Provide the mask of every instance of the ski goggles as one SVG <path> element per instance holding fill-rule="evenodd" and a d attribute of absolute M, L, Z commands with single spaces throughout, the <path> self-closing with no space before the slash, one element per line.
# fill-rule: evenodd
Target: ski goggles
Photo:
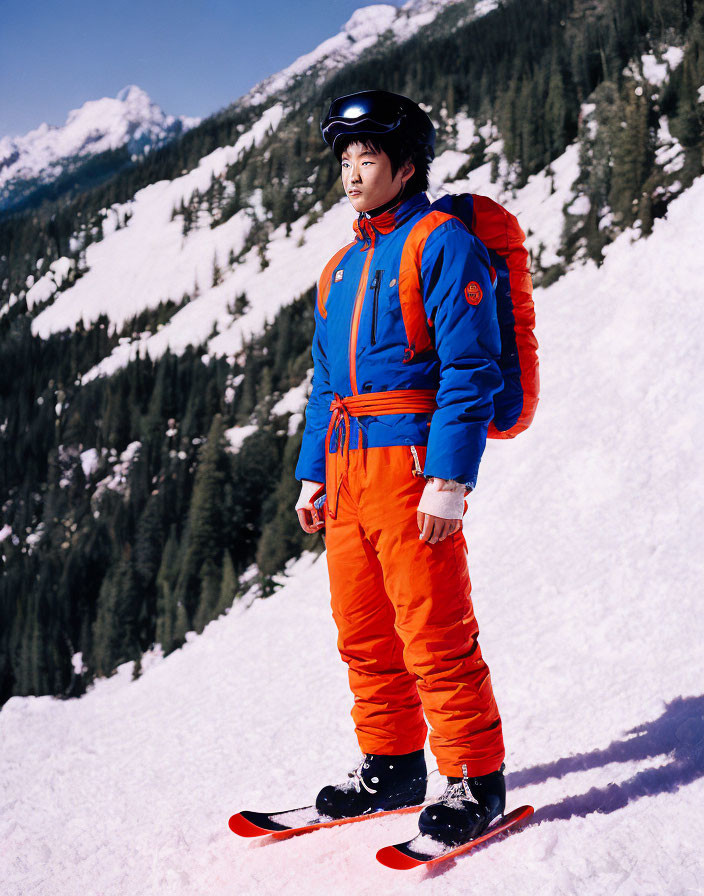
<path fill-rule="evenodd" d="M 323 138 L 328 146 L 335 152 L 335 147 L 338 137 L 345 135 L 382 135 L 398 130 L 412 136 L 418 147 L 422 147 L 429 162 L 434 158 L 435 129 L 430 118 L 415 102 L 404 96 L 381 90 L 370 90 L 339 97 L 332 102 L 326 117 L 322 120 L 320 125 Z"/>
<path fill-rule="evenodd" d="M 330 147 L 334 146 L 335 138 L 343 134 L 365 133 L 372 134 L 381 134 L 388 133 L 398 128 L 407 116 L 398 96 L 380 91 L 370 91 L 339 97 L 333 101 L 326 116 L 321 123 L 322 137 Z"/>

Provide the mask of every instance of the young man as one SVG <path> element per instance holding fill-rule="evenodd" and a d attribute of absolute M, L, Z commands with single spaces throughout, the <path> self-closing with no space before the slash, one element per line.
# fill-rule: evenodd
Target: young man
<path fill-rule="evenodd" d="M 456 217 L 431 209 L 426 193 L 429 164 L 434 156 L 434 128 L 428 116 L 410 99 L 383 91 L 366 91 L 336 99 L 321 125 L 323 137 L 340 162 L 343 187 L 357 214 L 354 240 L 337 252 L 326 266 L 318 284 L 313 347 L 314 376 L 296 477 L 303 482 L 296 508 L 302 528 L 311 534 L 325 524 L 332 609 L 354 699 L 352 714 L 364 759 L 345 784 L 324 787 L 315 803 L 321 813 L 337 818 L 421 803 L 426 794 L 425 715 L 431 728 L 430 745 L 448 785 L 441 799 L 421 812 L 419 829 L 453 845 L 475 837 L 505 809 L 502 725 L 479 644 L 462 525 L 466 495 L 474 488 L 493 408 L 493 396 L 503 383 L 497 362 L 501 348 L 488 252 Z M 311 499 L 325 482 L 324 523 L 315 523 Z"/>

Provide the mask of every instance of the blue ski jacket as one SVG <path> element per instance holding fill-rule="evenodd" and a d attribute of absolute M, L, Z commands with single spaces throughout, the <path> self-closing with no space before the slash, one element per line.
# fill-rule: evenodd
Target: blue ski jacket
<path fill-rule="evenodd" d="M 496 312 L 495 277 L 486 247 L 453 215 L 434 209 L 425 193 L 417 193 L 390 210 L 374 217 L 362 212 L 354 223 L 355 240 L 338 251 L 326 266 L 318 282 L 312 355 L 314 368 L 312 389 L 305 413 L 306 424 L 295 474 L 298 480 L 325 481 L 325 445 L 334 399 L 397 390 L 434 390 L 436 409 L 427 412 L 356 416 L 349 419 L 349 450 L 396 445 L 427 445 L 424 475 L 456 480 L 474 489 L 493 411 L 493 396 L 504 384 L 498 363 L 502 342 Z M 337 451 L 342 435 L 337 427 L 330 441 L 329 452 Z"/>

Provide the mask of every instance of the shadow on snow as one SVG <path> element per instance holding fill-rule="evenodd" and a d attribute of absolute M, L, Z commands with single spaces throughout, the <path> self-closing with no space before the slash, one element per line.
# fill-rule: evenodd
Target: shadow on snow
<path fill-rule="evenodd" d="M 677 698 L 667 705 L 665 711 L 659 718 L 630 730 L 623 739 L 613 742 L 606 748 L 576 755 L 518 771 L 507 776 L 507 789 L 542 783 L 549 778 L 559 778 L 570 773 L 606 766 L 611 763 L 644 760 L 665 755 L 669 756 L 669 761 L 657 768 L 642 770 L 621 784 L 613 783 L 601 788 L 595 787 L 584 793 L 538 809 L 530 823 L 535 824 L 545 821 L 564 820 L 577 816 L 583 817 L 596 812 L 610 813 L 641 797 L 675 792 L 682 786 L 704 776 L 704 696 Z"/>
<path fill-rule="evenodd" d="M 570 773 L 601 767 L 616 762 L 626 762 L 649 759 L 659 756 L 669 756 L 669 761 L 657 768 L 638 772 L 622 784 L 613 783 L 601 788 L 595 787 L 583 794 L 566 798 L 560 802 L 539 807 L 526 826 L 542 822 L 582 817 L 595 813 L 613 812 L 642 797 L 674 792 L 704 775 L 704 696 L 674 699 L 660 717 L 630 730 L 623 739 L 611 743 L 607 748 L 579 754 L 512 773 L 506 776 L 507 790 L 542 783 L 551 778 L 560 778 Z M 456 864 L 457 858 L 426 870 L 425 878 L 441 876 Z M 477 853 L 489 847 L 492 841 L 477 847 Z"/>

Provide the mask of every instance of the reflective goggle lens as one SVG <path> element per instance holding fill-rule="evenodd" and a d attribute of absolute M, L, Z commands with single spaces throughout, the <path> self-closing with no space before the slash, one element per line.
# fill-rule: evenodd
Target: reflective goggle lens
<path fill-rule="evenodd" d="M 381 125 L 389 126 L 396 123 L 399 118 L 400 109 L 397 102 L 387 100 L 383 97 L 378 96 L 365 96 L 355 95 L 350 97 L 343 97 L 333 102 L 329 110 L 328 121 L 335 119 L 353 120 L 363 118 L 369 118 Z"/>

